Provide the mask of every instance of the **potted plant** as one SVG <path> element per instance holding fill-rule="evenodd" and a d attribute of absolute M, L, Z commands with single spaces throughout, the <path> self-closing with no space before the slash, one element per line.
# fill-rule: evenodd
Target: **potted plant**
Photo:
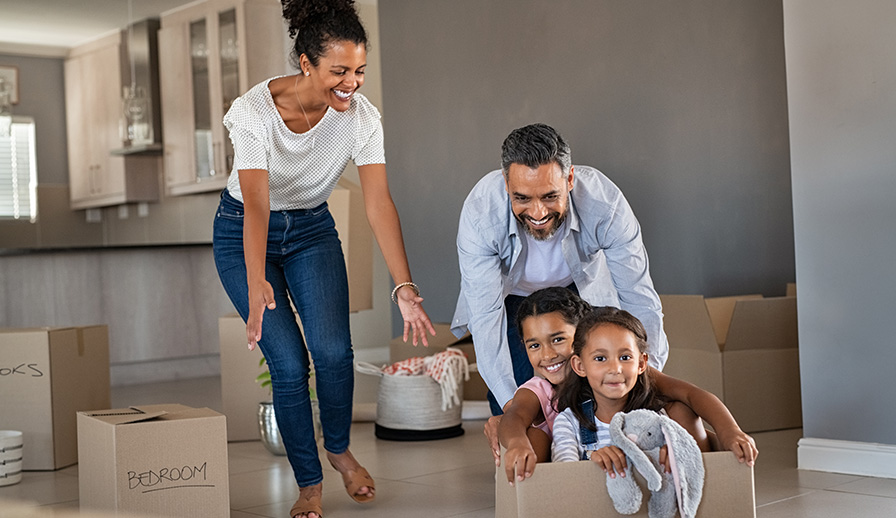
<path fill-rule="evenodd" d="M 278 427 L 272 400 L 259 402 L 258 413 L 258 421 L 261 440 L 266 449 L 276 455 L 287 455 Z M 315 437 L 318 442 L 322 439 L 322 429 L 320 421 L 318 400 L 313 385 L 309 379 L 309 388 Z M 259 362 L 259 366 L 265 369 L 256 377 L 256 381 L 262 387 L 267 387 L 272 394 L 271 377 L 270 372 L 266 366 L 266 360 L 263 356 Z M 314 370 L 312 366 L 309 373 L 311 379 L 314 375 Z"/>

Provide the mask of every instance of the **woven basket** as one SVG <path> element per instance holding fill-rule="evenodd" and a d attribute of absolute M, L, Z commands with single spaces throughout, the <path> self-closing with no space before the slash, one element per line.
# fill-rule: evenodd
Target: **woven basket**
<path fill-rule="evenodd" d="M 361 373 L 380 376 L 375 427 L 375 436 L 382 439 L 406 441 L 439 439 L 459 436 L 464 433 L 462 426 L 462 404 L 456 404 L 446 410 L 441 410 L 442 399 L 440 385 L 428 375 L 398 375 L 384 374 L 381 368 L 367 362 L 358 362 L 355 369 Z M 458 387 L 459 396 L 462 401 L 463 384 Z"/>

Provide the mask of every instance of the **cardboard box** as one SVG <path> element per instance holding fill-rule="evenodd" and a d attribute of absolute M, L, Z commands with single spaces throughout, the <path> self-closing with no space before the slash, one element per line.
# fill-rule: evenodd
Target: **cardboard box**
<path fill-rule="evenodd" d="M 23 431 L 23 470 L 53 470 L 78 463 L 76 412 L 110 407 L 110 380 L 108 330 L 105 325 L 83 327 L 13 329 L 0 329 L 0 414 L 3 428 Z"/>
<path fill-rule="evenodd" d="M 81 509 L 113 512 L 142 513 L 167 517 L 216 518 L 230 515 L 228 466 L 225 416 L 207 408 L 195 408 L 172 404 L 78 413 L 79 487 Z"/>
<path fill-rule="evenodd" d="M 256 377 L 263 372 L 264 368 L 259 366 L 259 361 L 264 357 L 258 347 L 253 351 L 247 351 L 246 326 L 240 315 L 233 314 L 219 318 L 219 329 L 222 405 L 223 412 L 226 418 L 228 441 L 237 441 L 260 440 L 260 435 L 257 414 L 259 403 L 273 399 L 269 388 L 262 387 L 256 381 Z"/>
<path fill-rule="evenodd" d="M 531 477 L 512 486 L 507 483 L 503 466 L 496 468 L 496 495 L 495 518 L 521 518 L 551 516 L 624 516 L 616 513 L 606 488 L 606 475 L 596 463 L 586 462 L 539 463 Z M 701 518 L 755 518 L 755 501 L 753 469 L 738 462 L 731 452 L 703 453 L 706 474 L 702 499 L 696 517 Z M 646 490 L 646 483 L 639 475 L 635 476 L 645 495 L 640 511 L 632 516 L 646 517 L 649 494 Z"/>
<path fill-rule="evenodd" d="M 663 370 L 666 374 L 688 381 L 717 395 L 727 406 L 744 431 L 748 433 L 798 427 L 802 426 L 796 307 L 795 297 L 764 298 L 759 295 L 712 298 L 688 295 L 661 295 L 664 315 L 664 327 L 670 343 L 669 359 Z"/>
<path fill-rule="evenodd" d="M 373 236 L 366 218 L 363 195 L 360 187 L 342 177 L 328 200 L 329 209 L 335 221 L 336 228 L 340 238 L 346 262 L 349 287 L 349 306 L 351 313 L 372 308 L 373 274 Z"/>
<path fill-rule="evenodd" d="M 400 335 L 390 341 L 390 362 L 394 363 L 413 357 L 433 355 L 444 350 L 449 346 L 460 349 L 467 355 L 469 363 L 472 364 L 476 362 L 475 352 L 471 335 L 468 333 L 458 340 L 450 331 L 450 324 L 442 323 L 433 323 L 436 333 L 436 337 L 426 334 L 429 345 L 425 347 L 420 343 L 416 348 L 411 342 L 411 338 L 406 344 Z M 470 379 L 463 385 L 464 400 L 476 401 L 485 400 L 488 389 L 479 372 L 470 372 Z"/>

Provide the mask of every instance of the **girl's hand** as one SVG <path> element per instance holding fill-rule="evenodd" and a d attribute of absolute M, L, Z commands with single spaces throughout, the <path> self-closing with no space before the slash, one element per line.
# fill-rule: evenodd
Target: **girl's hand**
<path fill-rule="evenodd" d="M 721 446 L 726 450 L 732 451 L 738 460 L 740 462 L 752 467 L 759 453 L 753 438 L 739 429 L 733 430 L 724 430 L 717 433 L 718 439 Z"/>
<path fill-rule="evenodd" d="M 625 454 L 622 450 L 615 446 L 610 445 L 592 452 L 590 456 L 591 460 L 599 465 L 610 478 L 615 478 L 617 472 L 624 479 L 627 466 Z"/>
<path fill-rule="evenodd" d="M 415 291 L 409 286 L 405 286 L 398 290 L 396 294 L 396 299 L 404 322 L 403 337 L 403 341 L 407 342 L 409 334 L 412 334 L 412 342 L 414 346 L 418 346 L 418 341 L 422 342 L 424 346 L 428 346 L 426 335 L 427 329 L 432 336 L 437 335 L 428 316 L 422 306 L 423 298 L 417 295 Z"/>
<path fill-rule="evenodd" d="M 511 486 L 514 485 L 514 475 L 516 475 L 516 481 L 522 481 L 531 476 L 534 471 L 537 461 L 537 457 L 535 452 L 529 444 L 508 448 L 505 453 L 505 468 L 507 479 Z"/>
<path fill-rule="evenodd" d="M 672 470 L 671 465 L 668 461 L 668 446 L 665 444 L 660 447 L 659 453 L 659 457 L 658 461 L 661 466 L 663 466 L 663 472 L 672 474 Z"/>
<path fill-rule="evenodd" d="M 270 283 L 264 280 L 254 285 L 250 286 L 249 293 L 249 313 L 246 330 L 248 343 L 248 349 L 251 351 L 255 349 L 257 342 L 261 339 L 263 314 L 266 309 L 272 310 L 276 308 L 273 289 Z"/>

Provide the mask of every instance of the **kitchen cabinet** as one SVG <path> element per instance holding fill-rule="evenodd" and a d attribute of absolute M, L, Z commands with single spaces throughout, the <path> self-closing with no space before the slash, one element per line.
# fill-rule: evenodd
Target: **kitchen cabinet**
<path fill-rule="evenodd" d="M 121 33 L 116 33 L 71 50 L 64 64 L 66 116 L 71 208 L 76 209 L 93 208 L 134 202 L 157 201 L 159 196 L 159 171 L 162 163 L 158 156 L 113 156 L 112 151 L 122 147 L 119 128 L 123 79 L 122 71 L 126 69 L 126 58 Z"/>
<path fill-rule="evenodd" d="M 276 0 L 206 0 L 162 13 L 159 35 L 161 92 L 165 181 L 166 191 L 170 196 L 220 190 L 225 187 L 233 162 L 233 149 L 222 118 L 235 98 L 266 78 L 283 74 L 287 67 L 287 50 L 286 27 L 282 19 L 280 2 Z"/>

